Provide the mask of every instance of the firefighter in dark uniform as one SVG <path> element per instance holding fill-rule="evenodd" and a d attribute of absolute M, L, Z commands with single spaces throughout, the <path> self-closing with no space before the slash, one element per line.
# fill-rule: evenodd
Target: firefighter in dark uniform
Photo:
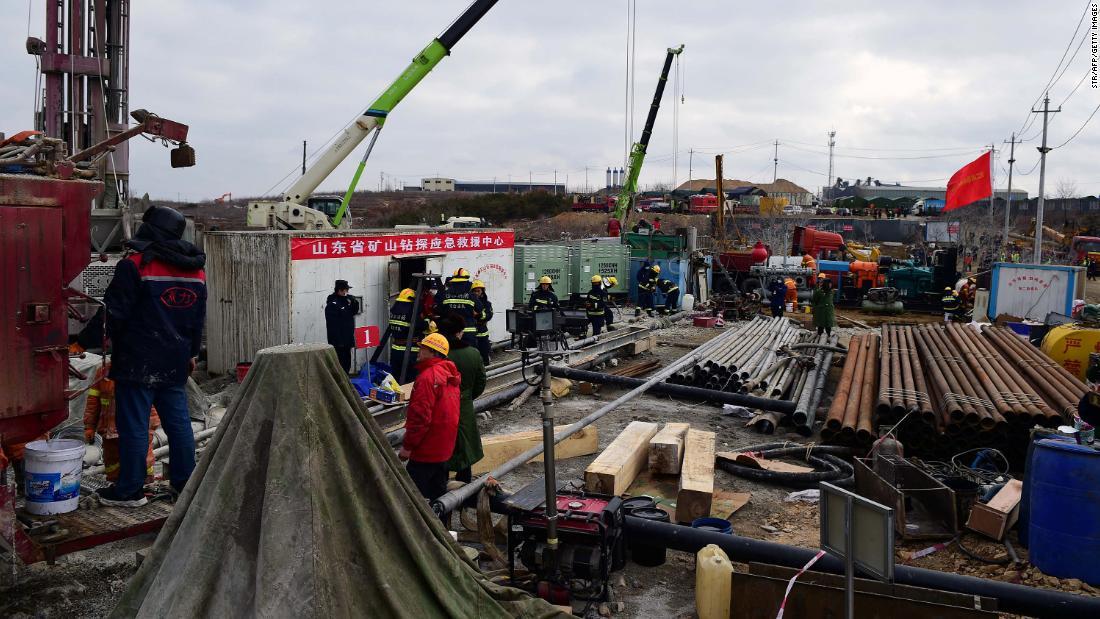
<path fill-rule="evenodd" d="M 552 279 L 548 276 L 544 275 L 539 280 L 539 285 L 532 293 L 528 303 L 529 310 L 542 310 L 549 309 L 559 311 L 559 302 L 557 297 L 553 290 Z"/>
<path fill-rule="evenodd" d="M 960 311 L 961 303 L 959 298 L 952 287 L 947 287 L 941 300 L 943 308 L 945 322 L 950 322 L 955 315 Z"/>
<path fill-rule="evenodd" d="M 410 355 L 403 384 L 414 380 L 416 375 L 416 360 L 419 353 L 418 341 L 422 331 L 422 320 L 413 325 L 413 308 L 415 297 L 415 291 L 409 287 L 400 292 L 390 309 L 388 322 L 390 334 L 390 364 L 394 378 L 401 381 L 400 375 L 405 357 Z M 413 339 L 411 345 L 407 343 L 411 330 L 413 334 Z"/>
<path fill-rule="evenodd" d="M 441 296 L 441 308 L 439 312 L 440 317 L 452 314 L 461 317 L 466 326 L 463 333 L 463 341 L 470 346 L 477 347 L 477 338 L 476 315 L 482 311 L 481 303 L 471 290 L 471 281 L 468 271 L 463 268 L 455 269 L 452 277 L 447 280 L 444 291 Z"/>
<path fill-rule="evenodd" d="M 349 295 L 350 286 L 346 280 L 336 280 L 333 293 L 326 298 L 325 312 L 327 339 L 328 343 L 334 347 L 340 363 L 346 372 L 351 372 L 352 358 L 351 352 L 355 344 L 354 340 L 355 318 L 360 309 L 358 301 L 353 297 Z"/>
<path fill-rule="evenodd" d="M 617 277 L 611 276 L 602 279 L 602 283 L 606 298 L 606 312 L 604 322 L 608 332 L 615 330 L 614 324 L 614 303 L 611 298 L 609 291 L 617 286 L 618 282 Z"/>
<path fill-rule="evenodd" d="M 638 280 L 638 304 L 636 310 L 636 316 L 641 314 L 642 309 L 646 311 L 648 315 L 652 316 L 654 308 L 654 292 L 656 288 L 656 280 L 660 273 L 660 265 L 645 265 L 639 271 L 637 276 Z"/>
<path fill-rule="evenodd" d="M 591 288 L 585 298 L 585 304 L 586 314 L 593 330 L 593 335 L 599 335 L 603 328 L 608 309 L 607 300 L 607 293 L 603 286 L 603 278 L 597 274 L 591 277 Z"/>
<path fill-rule="evenodd" d="M 485 285 L 481 280 L 474 280 L 471 287 L 471 291 L 474 295 L 476 300 L 481 303 L 481 309 L 476 318 L 475 324 L 476 328 L 477 348 L 481 355 L 484 364 L 488 365 L 490 361 L 491 344 L 488 324 L 492 319 L 494 314 L 492 305 L 486 294 Z"/>
<path fill-rule="evenodd" d="M 676 284 L 670 280 L 666 279 L 661 279 L 657 281 L 656 287 L 665 295 L 665 301 L 659 308 L 661 314 L 665 314 L 676 311 L 679 307 L 679 300 L 680 290 Z"/>

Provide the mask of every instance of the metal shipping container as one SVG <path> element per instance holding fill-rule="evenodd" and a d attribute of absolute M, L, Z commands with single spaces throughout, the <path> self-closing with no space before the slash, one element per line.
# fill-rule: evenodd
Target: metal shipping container
<path fill-rule="evenodd" d="M 208 299 L 207 318 L 208 364 L 211 372 L 229 372 L 240 362 L 251 362 L 258 350 L 275 345 L 326 341 L 324 304 L 337 279 L 347 280 L 352 287 L 350 294 L 360 298 L 362 310 L 356 321 L 357 332 L 375 346 L 388 323 L 388 310 L 393 298 L 403 287 L 414 287 L 412 274 L 428 272 L 447 276 L 460 266 L 486 283 L 486 291 L 497 312 L 489 327 L 492 341 L 507 340 L 504 309 L 511 306 L 514 233 L 510 230 L 415 231 L 385 230 L 212 232 L 206 235 Z M 360 368 L 374 351 L 366 347 L 354 350 L 353 367 Z"/>
<path fill-rule="evenodd" d="M 592 275 L 599 275 L 605 277 L 615 276 L 619 284 L 608 291 L 612 294 L 621 294 L 629 291 L 630 273 L 630 247 L 622 244 L 600 243 L 580 243 L 569 246 L 571 256 L 570 269 L 571 289 L 576 292 L 584 292 L 590 289 Z"/>
<path fill-rule="evenodd" d="M 574 290 L 569 277 L 570 269 L 570 252 L 568 246 L 556 245 L 531 244 L 531 245 L 515 245 L 513 302 L 517 304 L 525 304 L 533 290 L 537 287 L 539 278 L 547 274 L 552 278 L 554 291 L 559 299 L 567 299 Z"/>
<path fill-rule="evenodd" d="M 988 317 L 994 321 L 1001 314 L 1042 322 L 1050 311 L 1070 316 L 1074 299 L 1084 298 L 1084 267 L 1006 263 L 994 263 L 992 270 L 992 278 Z"/>

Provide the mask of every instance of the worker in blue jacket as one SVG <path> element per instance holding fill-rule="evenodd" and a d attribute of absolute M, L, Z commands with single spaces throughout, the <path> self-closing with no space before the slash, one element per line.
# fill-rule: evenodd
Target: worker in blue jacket
<path fill-rule="evenodd" d="M 169 478 L 173 491 L 181 493 L 195 467 L 195 447 L 185 389 L 187 379 L 195 367 L 200 349 L 204 324 L 207 292 L 204 268 L 206 255 L 182 237 L 187 222 L 180 213 L 168 207 L 153 206 L 146 211 L 135 237 L 126 243 L 131 253 L 119 262 L 105 296 L 107 330 L 114 349 L 109 377 L 116 381 L 116 424 L 119 436 L 119 475 L 117 483 L 97 491 L 101 504 L 135 508 L 147 502 L 143 489 L 147 468 L 148 432 L 151 408 L 155 405 L 169 442 Z"/>

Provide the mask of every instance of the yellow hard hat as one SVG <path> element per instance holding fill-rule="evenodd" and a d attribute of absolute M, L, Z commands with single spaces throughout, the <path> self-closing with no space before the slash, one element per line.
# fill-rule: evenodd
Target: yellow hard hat
<path fill-rule="evenodd" d="M 397 297 L 397 301 L 405 302 L 414 300 L 415 295 L 415 291 L 410 288 L 406 288 L 401 291 Z"/>
<path fill-rule="evenodd" d="M 817 278 L 820 279 L 827 279 L 828 275 L 827 277 L 826 273 L 820 272 L 817 274 Z"/>
<path fill-rule="evenodd" d="M 438 333 L 438 327 L 435 321 L 429 320 L 428 325 L 426 329 L 426 333 L 429 334 Z"/>
<path fill-rule="evenodd" d="M 593 275 L 591 278 L 591 283 L 595 284 L 600 283 L 602 283 L 603 279 L 602 276 L 598 275 Z"/>
<path fill-rule="evenodd" d="M 954 290 L 951 286 L 945 288 L 945 292 L 954 292 Z"/>
<path fill-rule="evenodd" d="M 656 273 L 660 273 L 661 271 L 661 267 L 658 265 L 653 265 L 652 268 Z"/>
<path fill-rule="evenodd" d="M 467 270 L 463 268 L 457 268 L 453 273 L 453 277 L 469 277 L 469 274 Z"/>
<path fill-rule="evenodd" d="M 613 276 L 611 276 L 607 278 L 607 279 L 611 286 L 617 286 L 618 282 L 617 278 Z"/>
<path fill-rule="evenodd" d="M 420 346 L 428 348 L 442 355 L 446 356 L 449 352 L 449 344 L 446 337 L 438 333 L 433 333 L 428 335 L 420 341 Z"/>
<path fill-rule="evenodd" d="M 552 284 L 552 280 L 549 276 L 545 275 L 539 279 L 539 284 Z"/>
<path fill-rule="evenodd" d="M 474 280 L 471 286 L 471 290 L 480 288 L 483 289 L 485 288 L 485 285 L 483 281 L 479 280 Z"/>

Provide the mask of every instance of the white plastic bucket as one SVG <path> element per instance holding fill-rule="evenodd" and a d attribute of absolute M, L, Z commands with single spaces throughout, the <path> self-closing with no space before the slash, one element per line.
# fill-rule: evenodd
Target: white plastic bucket
<path fill-rule="evenodd" d="M 786 304 L 786 311 L 789 312 L 793 312 L 794 310 L 794 304 L 789 302 L 787 303 Z"/>
<path fill-rule="evenodd" d="M 690 311 L 694 309 L 695 303 L 695 297 L 691 294 L 685 294 L 682 299 L 681 309 L 685 311 Z"/>
<path fill-rule="evenodd" d="M 78 508 L 82 466 L 85 446 L 82 441 L 70 439 L 36 440 L 25 445 L 25 482 L 26 510 L 32 514 L 43 515 L 66 513 Z"/>

